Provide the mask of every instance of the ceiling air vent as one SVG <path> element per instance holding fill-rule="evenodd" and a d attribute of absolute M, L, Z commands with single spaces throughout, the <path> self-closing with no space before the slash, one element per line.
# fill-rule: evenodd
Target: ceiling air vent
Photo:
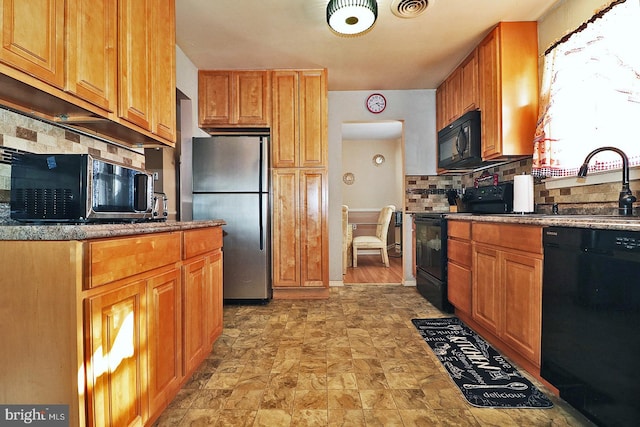
<path fill-rule="evenodd" d="M 429 4 L 429 0 L 393 0 L 390 7 L 393 14 L 401 18 L 414 18 L 422 14 L 427 8 Z"/>

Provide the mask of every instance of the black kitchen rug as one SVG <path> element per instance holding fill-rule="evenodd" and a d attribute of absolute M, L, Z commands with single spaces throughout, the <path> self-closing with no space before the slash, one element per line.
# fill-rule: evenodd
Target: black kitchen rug
<path fill-rule="evenodd" d="M 436 318 L 432 319 L 412 319 L 413 324 L 441 362 L 468 402 L 473 406 L 491 408 L 550 408 L 554 405 L 537 387 L 519 373 L 516 368 L 483 339 L 457 318 Z"/>

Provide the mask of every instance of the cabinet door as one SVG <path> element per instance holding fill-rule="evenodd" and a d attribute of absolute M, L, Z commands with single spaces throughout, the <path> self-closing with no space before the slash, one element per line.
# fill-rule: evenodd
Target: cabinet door
<path fill-rule="evenodd" d="M 327 163 L 327 97 L 326 74 L 325 70 L 300 71 L 299 92 L 299 112 L 300 152 L 299 167 L 324 167 Z"/>
<path fill-rule="evenodd" d="M 247 71 L 245 72 L 236 72 L 232 73 L 233 103 L 233 118 L 230 124 L 258 126 L 259 125 L 268 126 L 270 114 L 270 94 L 269 73 L 266 71 Z"/>
<path fill-rule="evenodd" d="M 185 372 L 193 372 L 208 353 L 207 345 L 208 343 L 207 330 L 206 303 L 207 292 L 206 265 L 205 258 L 196 258 L 196 259 L 183 265 L 183 307 L 184 335 L 183 339 L 184 347 L 183 352 Z"/>
<path fill-rule="evenodd" d="M 41 80 L 59 88 L 64 88 L 64 26 L 65 4 L 64 0 L 45 0 L 35 1 L 13 0 L 0 0 L 0 16 L 2 20 L 0 55 L 1 61 Z"/>
<path fill-rule="evenodd" d="M 293 71 L 274 71 L 272 77 L 272 112 L 271 143 L 271 157 L 272 167 L 277 168 L 295 167 L 298 166 L 299 134 L 299 99 L 298 95 L 299 91 L 299 76 L 297 72 Z"/>
<path fill-rule="evenodd" d="M 148 333 L 149 385 L 148 390 L 151 415 L 155 414 L 161 410 L 179 389 L 182 378 L 182 337 L 180 272 L 176 269 L 149 279 L 147 288 L 148 296 Z"/>
<path fill-rule="evenodd" d="M 500 252 L 487 246 L 479 245 L 474 243 L 473 248 L 472 271 L 472 316 L 474 320 L 491 332 L 497 335 L 500 328 L 500 318 L 502 309 L 500 305 L 501 280 L 500 273 Z"/>
<path fill-rule="evenodd" d="M 153 109 L 151 131 L 155 134 L 172 142 L 176 140 L 176 114 L 175 37 L 175 0 L 154 0 L 150 9 L 151 31 L 150 43 L 151 59 L 151 93 Z"/>
<path fill-rule="evenodd" d="M 504 301 L 504 323 L 500 337 L 506 343 L 539 367 L 540 361 L 542 279 L 542 259 L 532 256 L 526 256 L 504 251 L 503 255 L 502 268 L 502 280 L 503 284 L 502 297 Z"/>
<path fill-rule="evenodd" d="M 446 103 L 447 111 L 447 124 L 449 124 L 460 116 L 462 111 L 462 72 L 460 68 L 456 68 L 452 74 L 447 79 L 447 89 L 446 93 L 447 99 Z"/>
<path fill-rule="evenodd" d="M 500 87 L 499 83 L 500 79 L 500 42 L 499 31 L 500 27 L 497 27 L 484 39 L 478 47 L 478 62 L 480 87 L 479 91 L 480 95 L 480 102 L 482 129 L 482 158 L 490 158 L 501 153 L 501 137 L 500 129 L 502 125 L 502 112 L 500 104 Z"/>
<path fill-rule="evenodd" d="M 149 0 L 119 0 L 119 112 L 119 116 L 124 119 L 147 130 L 151 130 L 151 78 L 150 37 L 151 21 L 148 17 L 149 8 L 148 4 Z"/>
<path fill-rule="evenodd" d="M 447 285 L 448 299 L 455 308 L 467 314 L 471 314 L 472 309 L 471 305 L 472 299 L 472 291 L 471 272 L 469 269 L 459 265 L 450 261 L 448 264 L 448 281 Z"/>
<path fill-rule="evenodd" d="M 117 4 L 111 0 L 75 0 L 67 3 L 67 68 L 66 89 L 77 96 L 100 107 L 109 112 L 114 112 L 117 104 L 116 92 L 117 68 Z"/>
<path fill-rule="evenodd" d="M 207 290 L 207 330 L 209 342 L 212 345 L 222 332 L 223 326 L 223 255 L 222 251 L 218 249 L 213 255 L 209 256 L 207 261 L 208 265 Z"/>
<path fill-rule="evenodd" d="M 232 98 L 232 77 L 230 72 L 226 71 L 199 71 L 198 75 L 199 95 L 199 125 L 203 127 L 232 123 L 232 112 L 231 108 Z"/>
<path fill-rule="evenodd" d="M 328 273 L 327 260 L 328 256 L 327 239 L 326 197 L 327 189 L 326 171 L 318 169 L 305 169 L 300 171 L 300 240 L 302 247 L 300 267 L 301 267 L 301 286 L 324 286 L 328 281 Z"/>
<path fill-rule="evenodd" d="M 478 86 L 478 67 L 476 51 L 474 50 L 465 60 L 461 65 L 461 106 L 462 113 L 477 109 L 479 101 Z"/>
<path fill-rule="evenodd" d="M 300 286 L 300 266 L 301 244 L 299 228 L 300 224 L 299 189 L 299 171 L 295 169 L 278 169 L 273 171 L 272 189 L 273 193 L 272 239 L 273 287 L 293 287 Z"/>
<path fill-rule="evenodd" d="M 445 114 L 446 110 L 446 98 L 445 94 L 446 90 L 446 82 L 444 82 L 437 88 L 436 95 L 436 130 L 439 131 L 447 125 L 446 120 Z"/>
<path fill-rule="evenodd" d="M 147 338 L 143 315 L 146 311 L 146 282 L 138 281 L 123 286 L 116 291 L 86 299 L 86 309 L 89 334 L 87 350 L 88 383 L 89 426 L 143 426 L 148 414 L 146 390 L 147 378 L 147 365 L 146 354 Z"/>

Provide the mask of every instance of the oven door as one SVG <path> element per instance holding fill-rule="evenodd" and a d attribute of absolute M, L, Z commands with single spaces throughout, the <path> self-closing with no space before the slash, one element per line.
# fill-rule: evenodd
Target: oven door
<path fill-rule="evenodd" d="M 416 215 L 415 220 L 416 252 L 416 281 L 418 291 L 430 302 L 442 311 L 451 312 L 453 308 L 448 301 L 447 294 L 447 233 L 446 220 L 440 216 L 424 216 Z"/>

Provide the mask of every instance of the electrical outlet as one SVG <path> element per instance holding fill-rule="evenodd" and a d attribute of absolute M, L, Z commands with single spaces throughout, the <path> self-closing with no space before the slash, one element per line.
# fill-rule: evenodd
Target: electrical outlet
<path fill-rule="evenodd" d="M 153 179 L 154 181 L 158 181 L 159 179 L 159 172 L 155 171 L 157 172 L 153 172 Z"/>

